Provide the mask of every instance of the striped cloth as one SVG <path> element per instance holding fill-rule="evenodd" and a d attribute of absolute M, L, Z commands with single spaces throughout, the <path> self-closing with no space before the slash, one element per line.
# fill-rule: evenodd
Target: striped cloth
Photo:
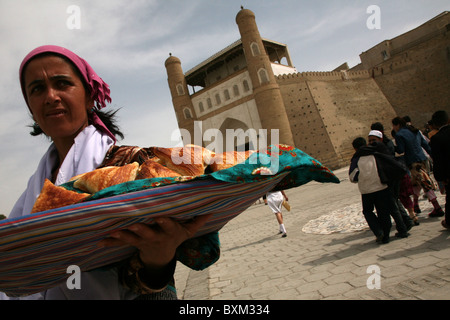
<path fill-rule="evenodd" d="M 189 219 L 198 215 L 213 213 L 207 224 L 198 232 L 197 236 L 221 229 L 227 222 L 253 204 L 257 199 L 280 181 L 284 175 L 279 175 L 263 181 L 252 183 L 229 183 L 211 179 L 205 179 L 164 186 L 87 202 L 34 214 L 13 220 L 5 220 L 0 223 L 0 290 L 11 296 L 36 293 L 61 283 L 68 277 L 67 268 L 71 265 L 78 265 L 82 272 L 105 266 L 128 257 L 135 251 L 131 248 L 100 248 L 95 245 L 112 232 L 129 226 L 135 223 L 152 223 L 153 219 L 160 216 L 168 216 L 180 220 Z"/>
<path fill-rule="evenodd" d="M 103 267 L 127 258 L 134 253 L 135 249 L 122 247 L 110 248 L 99 248 L 96 244 L 113 232 L 137 223 L 152 224 L 155 217 L 166 216 L 181 221 L 205 214 L 214 214 L 201 229 L 196 237 L 220 230 L 227 222 L 244 211 L 266 192 L 276 189 L 289 189 L 312 181 L 339 183 L 338 179 L 330 170 L 308 155 L 297 149 L 288 146 L 272 147 L 257 156 L 246 160 L 246 162 L 229 169 L 183 181 L 176 179 L 150 179 L 130 182 L 103 190 L 95 194 L 88 201 L 65 207 L 37 213 L 14 219 L 0 220 L 0 291 L 10 296 L 28 295 L 39 292 L 62 283 L 71 275 L 67 268 L 72 265 L 77 265 L 83 272 Z M 261 169 L 270 165 L 262 156 L 272 156 L 276 154 L 278 172 L 273 175 L 260 174 Z"/>

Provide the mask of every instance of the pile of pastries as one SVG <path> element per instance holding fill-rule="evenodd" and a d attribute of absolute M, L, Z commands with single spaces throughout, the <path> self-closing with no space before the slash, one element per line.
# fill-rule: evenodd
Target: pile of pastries
<path fill-rule="evenodd" d="M 34 213 L 57 208 L 81 202 L 91 195 L 106 188 L 122 183 L 130 181 L 160 177 L 166 177 L 189 176 L 193 177 L 202 175 L 206 172 L 214 172 L 228 168 L 245 161 L 254 151 L 231 151 L 218 154 L 200 146 L 194 145 L 185 145 L 187 146 L 174 148 L 152 147 L 151 149 L 155 156 L 141 164 L 134 162 L 120 167 L 114 166 L 110 166 L 104 167 L 76 176 L 72 178 L 74 188 L 79 189 L 82 193 L 66 189 L 66 188 L 54 185 L 51 181 L 45 180 L 44 185 L 30 213 Z"/>

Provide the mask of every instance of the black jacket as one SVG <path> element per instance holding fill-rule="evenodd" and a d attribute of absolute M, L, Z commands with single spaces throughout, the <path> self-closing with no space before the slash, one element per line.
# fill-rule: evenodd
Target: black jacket
<path fill-rule="evenodd" d="M 373 144 L 362 147 L 358 149 L 358 150 L 352 158 L 364 156 L 371 155 L 375 156 L 379 176 L 382 183 L 391 184 L 392 182 L 400 180 L 408 171 L 406 167 L 402 162 L 397 160 L 389 151 L 389 150 L 384 143 L 373 143 Z"/>
<path fill-rule="evenodd" d="M 446 125 L 439 130 L 436 134 L 431 137 L 430 142 L 431 150 L 431 154 L 433 161 L 433 172 L 434 176 L 437 181 L 450 181 L 450 125 Z"/>

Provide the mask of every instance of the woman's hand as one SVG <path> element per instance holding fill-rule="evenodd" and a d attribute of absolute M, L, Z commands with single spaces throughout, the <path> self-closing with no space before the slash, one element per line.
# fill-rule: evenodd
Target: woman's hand
<path fill-rule="evenodd" d="M 148 225 L 140 223 L 132 225 L 126 229 L 112 233 L 109 238 L 100 241 L 99 246 L 116 246 L 127 245 L 136 247 L 139 251 L 141 260 L 145 265 L 146 269 L 151 270 L 157 270 L 165 267 L 174 258 L 177 247 L 186 240 L 194 236 L 197 231 L 205 224 L 210 217 L 210 214 L 197 217 L 191 221 L 184 223 L 179 223 L 169 218 L 155 218 L 155 225 Z"/>

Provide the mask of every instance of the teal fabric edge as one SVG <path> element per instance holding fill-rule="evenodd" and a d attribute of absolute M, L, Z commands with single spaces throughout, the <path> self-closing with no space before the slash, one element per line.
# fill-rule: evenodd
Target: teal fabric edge
<path fill-rule="evenodd" d="M 273 145 L 262 151 L 253 153 L 246 161 L 229 168 L 195 177 L 156 178 L 136 180 L 127 182 L 106 188 L 88 197 L 85 201 L 95 200 L 113 196 L 176 183 L 184 183 L 196 180 L 209 179 L 213 178 L 220 181 L 232 183 L 249 183 L 272 178 L 275 175 L 288 171 L 289 173 L 273 190 L 285 190 L 303 185 L 311 181 L 315 181 L 325 183 L 340 183 L 339 179 L 335 176 L 333 172 L 318 161 L 304 152 L 296 148 L 280 145 Z M 78 192 L 83 192 L 74 187 L 74 181 L 60 185 L 67 189 Z"/>

